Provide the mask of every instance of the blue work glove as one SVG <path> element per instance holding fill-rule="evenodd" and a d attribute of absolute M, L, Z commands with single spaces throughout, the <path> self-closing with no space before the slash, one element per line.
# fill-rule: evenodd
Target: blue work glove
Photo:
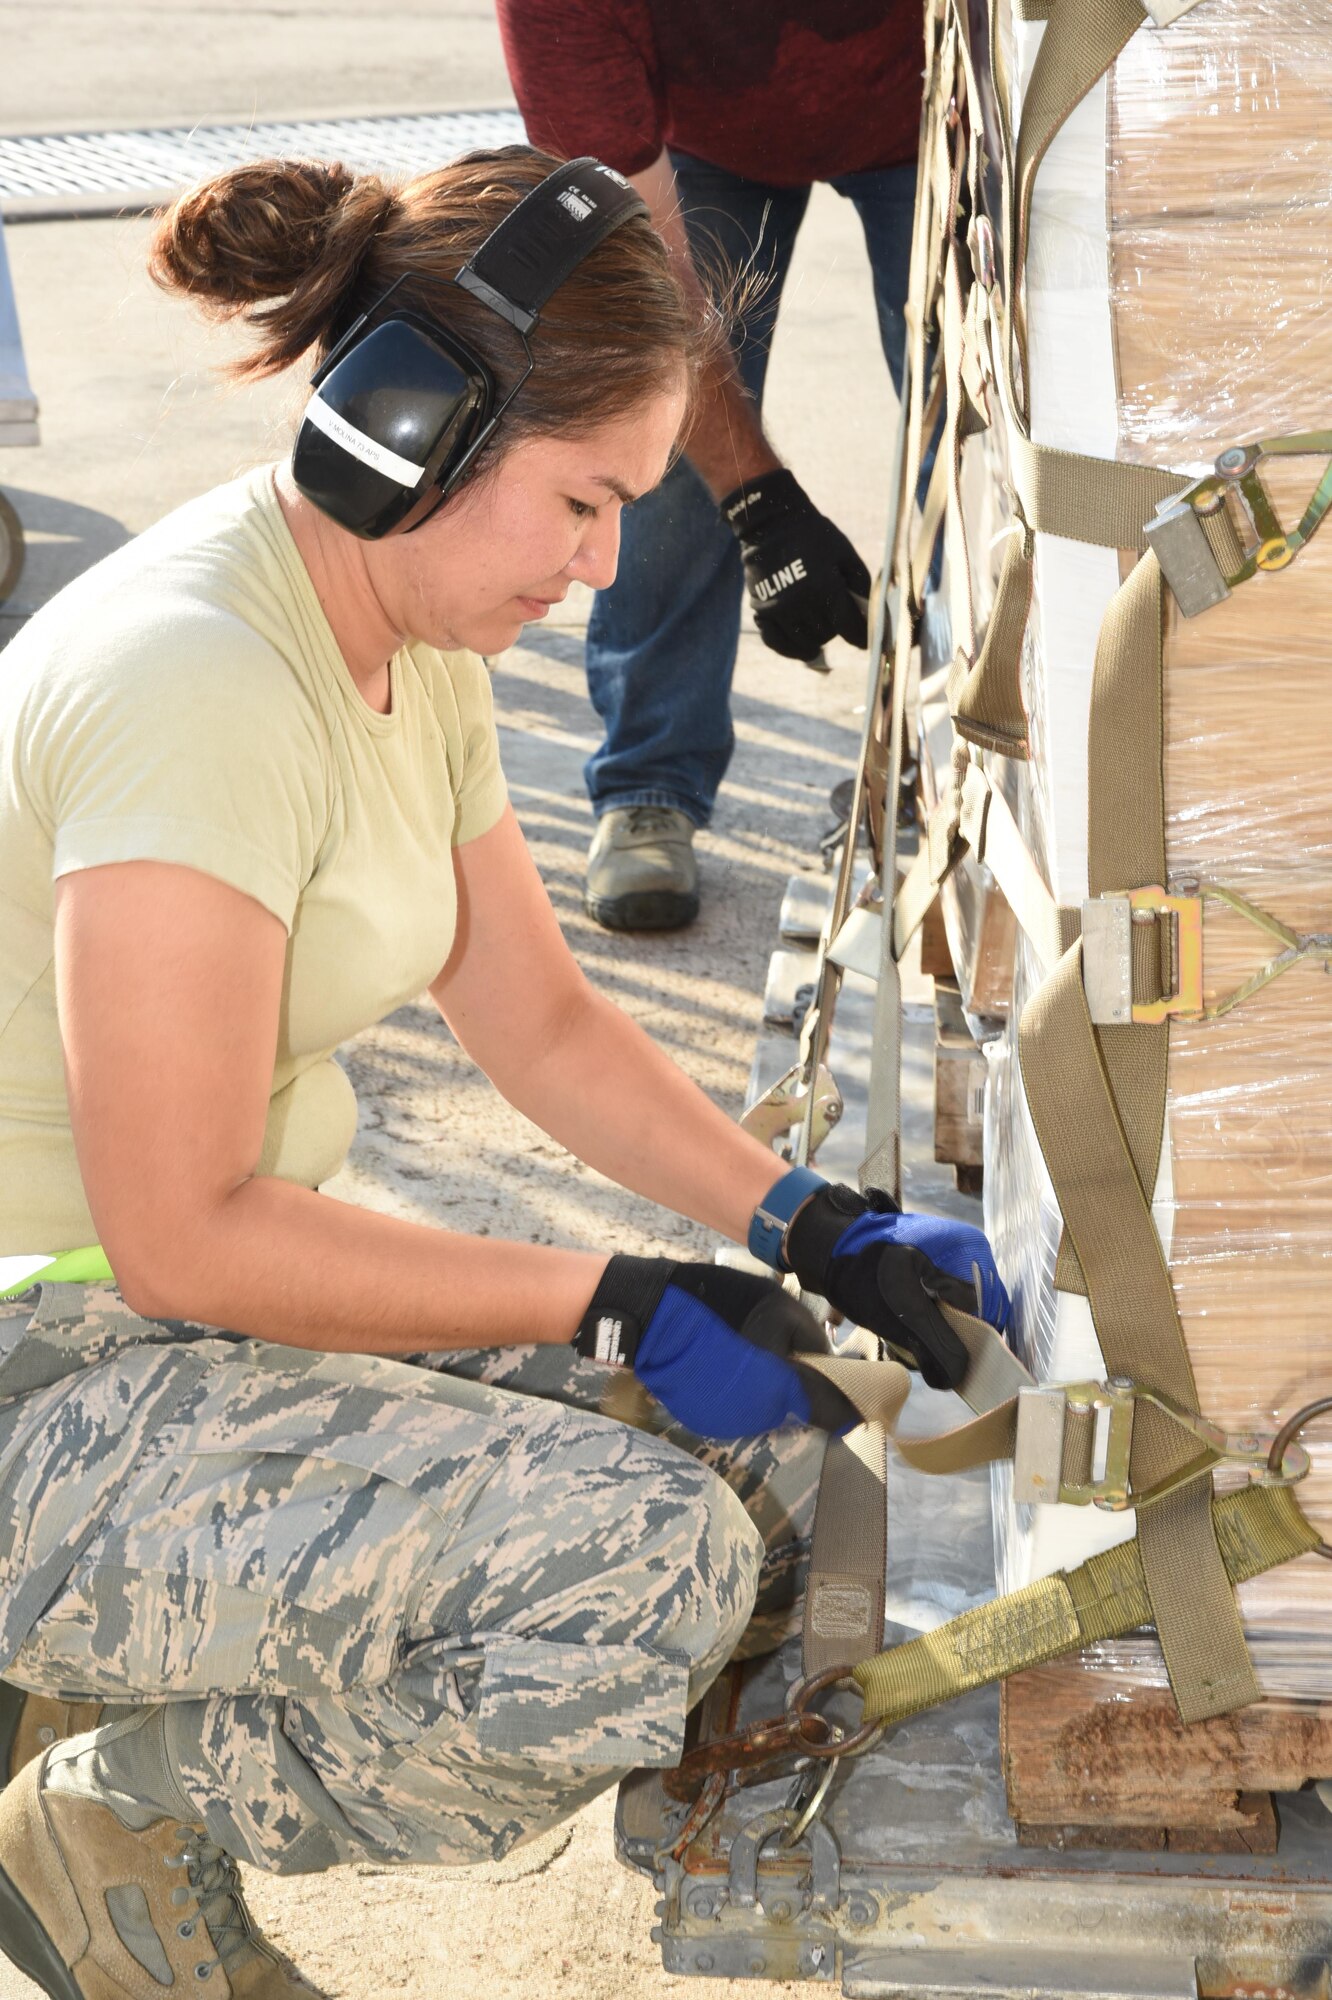
<path fill-rule="evenodd" d="M 800 1206 L 785 1233 L 784 1255 L 806 1290 L 820 1294 L 852 1321 L 878 1335 L 916 1365 L 931 1388 L 957 1388 L 968 1368 L 968 1352 L 939 1309 L 939 1300 L 984 1319 L 1002 1333 L 1008 1326 L 1012 1307 L 986 1236 L 973 1226 L 944 1217 L 903 1213 L 889 1195 L 872 1188 L 863 1195 L 848 1187 L 823 1182 Z"/>
<path fill-rule="evenodd" d="M 821 1328 L 802 1304 L 770 1279 L 724 1266 L 616 1256 L 609 1262 L 572 1344 L 585 1357 L 629 1367 L 680 1424 L 703 1436 L 730 1440 L 795 1423 L 841 1432 L 860 1421 L 852 1405 L 829 1383 L 787 1358 L 794 1353 L 827 1354 L 829 1345 Z"/>

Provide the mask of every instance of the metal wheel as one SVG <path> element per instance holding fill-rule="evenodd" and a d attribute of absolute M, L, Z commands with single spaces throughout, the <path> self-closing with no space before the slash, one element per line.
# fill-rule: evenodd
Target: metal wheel
<path fill-rule="evenodd" d="M 0 493 L 0 605 L 9 598 L 16 586 L 23 567 L 25 554 L 23 528 L 18 515 L 8 500 Z"/>

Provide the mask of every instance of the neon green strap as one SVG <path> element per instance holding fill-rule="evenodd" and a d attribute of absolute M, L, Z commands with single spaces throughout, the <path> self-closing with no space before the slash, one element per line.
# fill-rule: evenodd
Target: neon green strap
<path fill-rule="evenodd" d="M 864 1721 L 893 1723 L 980 1686 L 1128 1632 L 1151 1621 L 1154 1611 L 1136 1538 L 1094 1556 L 1072 1571 L 1060 1572 L 967 1611 L 942 1626 L 856 1664 L 851 1672 L 864 1693 Z M 1305 1520 L 1291 1489 L 1251 1486 L 1212 1501 L 1216 1537 L 1229 1581 L 1235 1585 L 1312 1549 L 1319 1533 Z"/>
<path fill-rule="evenodd" d="M 114 1276 L 104 1251 L 99 1244 L 60 1253 L 46 1264 L 28 1273 L 18 1281 L 0 1290 L 0 1300 L 15 1296 L 36 1283 L 79 1283 L 114 1282 Z M 1 1271 L 6 1260 L 0 1260 Z"/>

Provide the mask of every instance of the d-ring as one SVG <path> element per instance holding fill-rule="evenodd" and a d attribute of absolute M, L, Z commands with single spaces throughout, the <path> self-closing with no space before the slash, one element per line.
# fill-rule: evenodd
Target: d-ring
<path fill-rule="evenodd" d="M 827 1721 L 818 1712 L 810 1709 L 809 1704 L 817 1696 L 837 1686 L 856 1686 L 849 1665 L 839 1665 L 800 1680 L 789 1689 L 785 1710 L 797 1723 L 800 1754 L 814 1758 L 836 1759 L 861 1754 L 873 1748 L 884 1733 L 885 1725 L 879 1721 L 864 1726 L 836 1741 L 811 1742 L 804 1734 L 807 1723 Z"/>
<path fill-rule="evenodd" d="M 1268 1458 L 1268 1471 L 1280 1474 L 1287 1448 L 1307 1425 L 1332 1410 L 1332 1395 L 1309 1404 L 1295 1413 L 1274 1437 Z M 1321 1539 L 1311 1552 L 1332 1561 L 1332 1545 Z"/>

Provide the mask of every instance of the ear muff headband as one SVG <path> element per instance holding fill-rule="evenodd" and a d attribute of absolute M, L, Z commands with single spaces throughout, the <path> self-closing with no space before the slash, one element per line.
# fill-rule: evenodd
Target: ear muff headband
<path fill-rule="evenodd" d="M 585 257 L 632 214 L 648 214 L 648 206 L 623 176 L 588 155 L 564 164 L 528 194 L 494 230 L 456 281 L 526 335 L 535 325 L 542 307 Z"/>
<path fill-rule="evenodd" d="M 292 457 L 293 476 L 300 491 L 334 520 L 364 539 L 377 539 L 418 526 L 436 509 L 488 441 L 534 366 L 528 338 L 549 298 L 593 249 L 631 215 L 648 213 L 647 205 L 623 177 L 588 156 L 564 164 L 526 195 L 489 236 L 455 282 L 516 329 L 526 350 L 527 367 L 497 409 L 495 380 L 481 358 L 459 337 L 411 312 L 384 312 L 405 277 L 398 280 L 343 336 L 312 379 L 313 395 L 302 422 Z"/>

